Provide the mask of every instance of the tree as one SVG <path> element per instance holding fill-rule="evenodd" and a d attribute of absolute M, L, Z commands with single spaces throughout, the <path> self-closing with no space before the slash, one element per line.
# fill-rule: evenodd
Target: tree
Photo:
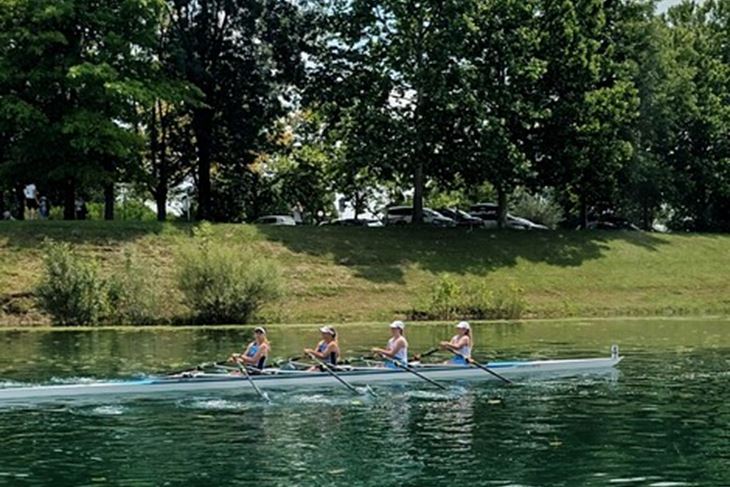
<path fill-rule="evenodd" d="M 582 228 L 587 225 L 589 211 L 610 208 L 618 190 L 618 177 L 624 165 L 631 157 L 633 148 L 628 128 L 636 113 L 638 102 L 635 88 L 618 61 L 613 58 L 614 44 L 609 34 L 604 3 L 600 0 L 576 1 L 564 0 L 560 2 L 544 2 L 542 56 L 547 62 L 547 71 L 543 78 L 544 108 L 549 114 L 541 126 L 537 157 L 541 181 L 546 185 L 559 188 L 563 205 L 567 212 L 578 206 Z"/>
<path fill-rule="evenodd" d="M 531 139 L 544 114 L 540 112 L 539 82 L 545 71 L 545 63 L 538 57 L 540 38 L 537 21 L 540 3 L 529 0 L 474 0 L 468 18 L 470 29 L 465 48 L 466 79 L 461 108 L 467 112 L 468 122 L 462 124 L 465 130 L 461 172 L 464 181 L 475 185 L 488 181 L 496 188 L 499 210 L 498 225 L 502 228 L 506 226 L 507 198 L 517 185 L 524 184 L 531 171 Z"/>
<path fill-rule="evenodd" d="M 465 33 L 463 18 L 465 3 L 457 0 L 430 0 L 415 2 L 365 0 L 353 3 L 348 0 L 328 1 L 322 11 L 329 28 L 320 40 L 323 47 L 314 61 L 316 77 L 323 81 L 318 87 L 320 94 L 335 105 L 331 112 L 343 135 L 358 135 L 342 141 L 351 153 L 356 151 L 363 156 L 352 161 L 350 173 L 355 180 L 360 169 L 372 162 L 375 172 L 405 178 L 413 187 L 414 222 L 421 222 L 425 183 L 431 176 L 444 178 L 456 168 L 450 162 L 453 149 L 459 142 L 455 125 L 460 108 L 452 101 L 459 86 L 461 63 L 456 54 Z M 366 138 L 370 141 L 363 149 L 363 142 Z"/>
<path fill-rule="evenodd" d="M 162 6 L 158 1 L 135 0 L 112 0 L 101 4 L 87 0 L 58 0 L 51 5 L 39 0 L 3 0 L 0 39 L 0 86 L 0 131 L 5 139 L 3 173 L 20 185 L 31 180 L 63 188 L 65 218 L 74 219 L 74 201 L 78 185 L 103 185 L 107 198 L 107 217 L 112 215 L 113 183 L 126 165 L 136 160 L 142 141 L 130 127 L 135 115 L 134 101 L 144 93 L 149 47 L 154 43 L 156 20 Z"/>
<path fill-rule="evenodd" d="M 728 49 L 728 1 L 710 1 L 699 5 L 692 3 L 684 3 L 670 10 L 667 17 L 672 37 L 672 47 L 676 52 L 679 71 L 683 76 L 686 92 L 682 103 L 674 107 L 680 114 L 673 128 L 674 144 L 667 158 L 672 172 L 673 191 L 670 200 L 675 213 L 674 225 L 694 230 L 709 230 L 715 228 L 730 228 L 730 142 L 730 67 Z"/>
<path fill-rule="evenodd" d="M 265 129 L 286 111 L 292 84 L 299 82 L 303 73 L 302 53 L 305 43 L 304 19 L 295 3 L 273 0 L 170 0 L 173 28 L 172 59 L 182 78 L 197 88 L 202 95 L 202 103 L 190 109 L 191 125 L 195 143 L 197 163 L 196 180 L 198 195 L 198 218 L 204 219 L 212 217 L 211 186 L 211 171 L 215 164 L 219 173 L 244 171 L 256 159 L 256 154 L 265 138 Z"/>

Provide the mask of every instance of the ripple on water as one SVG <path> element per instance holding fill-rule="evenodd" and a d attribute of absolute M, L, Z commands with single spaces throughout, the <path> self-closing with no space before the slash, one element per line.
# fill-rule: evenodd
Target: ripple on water
<path fill-rule="evenodd" d="M 109 404 L 107 405 L 101 405 L 87 409 L 84 409 L 76 411 L 70 411 L 74 414 L 89 416 L 120 416 L 128 412 L 129 408 L 125 406 L 117 404 Z"/>
<path fill-rule="evenodd" d="M 242 401 L 222 399 L 194 399 L 192 400 L 181 400 L 177 402 L 177 406 L 186 409 L 197 409 L 211 411 L 244 411 L 249 410 L 255 407 L 250 401 Z"/>

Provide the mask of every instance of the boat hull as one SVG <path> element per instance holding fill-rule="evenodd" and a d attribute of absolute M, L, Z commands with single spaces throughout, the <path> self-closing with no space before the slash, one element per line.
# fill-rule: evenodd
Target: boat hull
<path fill-rule="evenodd" d="M 247 378 L 240 375 L 196 374 L 189 376 L 155 377 L 141 380 L 19 387 L 0 388 L 0 404 L 106 396 L 155 396 L 171 393 L 227 391 L 242 392 L 252 392 L 253 388 Z M 621 361 L 622 357 L 489 363 L 484 365 L 512 381 L 532 376 L 559 375 L 579 375 L 584 373 L 611 369 Z M 271 390 L 325 387 L 341 387 L 340 383 L 329 374 L 322 372 L 282 371 L 277 373 L 252 376 L 253 381 L 263 390 Z M 385 367 L 356 369 L 337 373 L 349 383 L 358 386 L 387 383 L 396 384 L 424 380 L 409 372 Z M 460 381 L 475 380 L 500 381 L 496 377 L 479 368 L 464 366 L 418 366 L 418 372 L 431 379 L 439 381 Z"/>

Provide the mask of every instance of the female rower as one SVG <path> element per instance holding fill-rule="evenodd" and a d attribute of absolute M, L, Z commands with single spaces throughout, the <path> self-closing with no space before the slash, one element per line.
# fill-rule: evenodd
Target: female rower
<path fill-rule="evenodd" d="M 266 359 L 270 351 L 270 344 L 267 338 L 265 329 L 262 327 L 258 327 L 254 329 L 254 340 L 247 347 L 243 354 L 232 354 L 229 360 L 235 362 L 243 363 L 245 365 L 250 365 L 260 369 L 264 368 Z"/>
<path fill-rule="evenodd" d="M 443 341 L 440 344 L 441 348 L 452 352 L 456 355 L 448 362 L 454 364 L 467 365 L 471 357 L 472 342 L 469 322 L 461 321 L 456 326 L 457 330 L 457 334 L 453 336 L 449 342 Z"/>
<path fill-rule="evenodd" d="M 336 366 L 339 358 L 340 352 L 335 329 L 329 326 L 324 326 L 319 329 L 321 336 L 321 340 L 315 349 L 305 348 L 304 353 L 308 355 L 311 355 L 333 366 Z M 318 367 L 314 366 L 309 369 L 311 371 L 318 370 Z"/>
<path fill-rule="evenodd" d="M 390 362 L 397 362 L 403 365 L 408 365 L 408 343 L 404 335 L 405 324 L 401 321 L 395 321 L 390 324 L 391 339 L 389 339 L 385 349 L 379 348 L 372 348 L 371 351 L 376 354 L 379 354 L 391 360 L 385 363 L 391 367 L 396 367 L 396 365 Z"/>

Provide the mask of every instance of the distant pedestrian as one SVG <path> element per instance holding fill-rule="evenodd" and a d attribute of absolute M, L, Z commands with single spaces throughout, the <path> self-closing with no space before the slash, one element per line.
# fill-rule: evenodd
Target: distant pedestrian
<path fill-rule="evenodd" d="M 292 216 L 294 220 L 296 225 L 301 225 L 303 222 L 303 213 L 302 204 L 298 203 L 291 208 Z"/>
<path fill-rule="evenodd" d="M 38 211 L 39 213 L 40 219 L 44 220 L 48 219 L 50 211 L 48 199 L 44 196 L 43 195 L 40 199 L 39 207 Z"/>
<path fill-rule="evenodd" d="M 75 218 L 78 220 L 85 220 L 87 216 L 88 211 L 86 203 L 84 199 L 80 196 L 75 199 Z"/>
<path fill-rule="evenodd" d="M 37 210 L 39 205 L 37 188 L 35 184 L 31 183 L 26 185 L 24 189 L 25 203 L 28 210 L 28 215 L 29 219 L 35 219 Z"/>

